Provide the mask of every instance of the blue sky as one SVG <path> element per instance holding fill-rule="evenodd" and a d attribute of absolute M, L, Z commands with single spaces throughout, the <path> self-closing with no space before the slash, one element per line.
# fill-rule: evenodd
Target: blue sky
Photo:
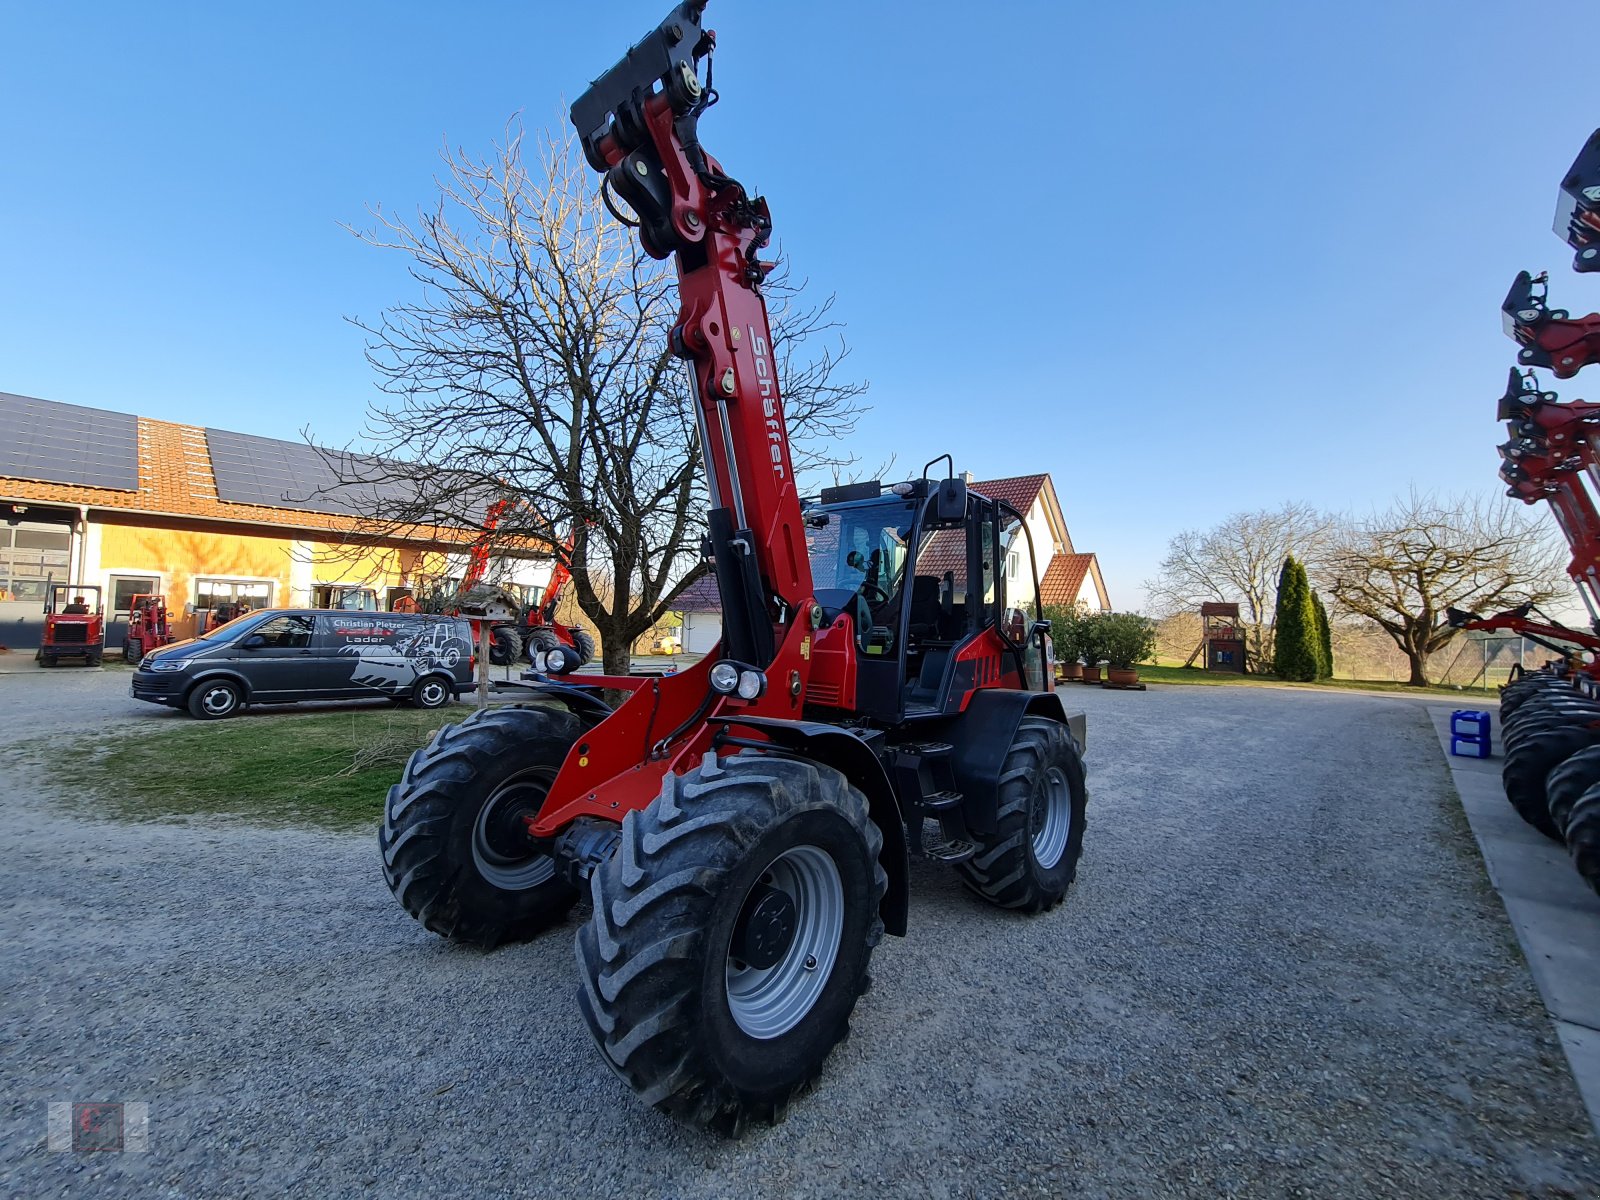
<path fill-rule="evenodd" d="M 1570 0 L 1521 7 L 1487 0 L 1078 4 L 781 4 L 712 0 L 721 99 L 702 135 L 730 171 L 769 195 L 782 245 L 819 291 L 833 291 L 873 407 L 853 447 L 870 463 L 893 451 L 907 471 L 948 449 L 977 476 L 1051 471 L 1079 548 L 1098 552 L 1116 605 L 1134 607 L 1172 532 L 1293 498 L 1361 511 L 1407 488 L 1496 491 L 1493 406 L 1514 356 L 1497 308 L 1517 269 L 1552 270 L 1552 303 L 1581 314 L 1600 306 L 1600 292 L 1550 230 L 1558 180 L 1599 117 L 1584 49 L 1593 8 Z M 588 4 L 50 5 L 1 2 L 0 143 L 7 169 L 0 193 L 0 390 L 290 438 L 304 425 L 334 442 L 354 436 L 374 385 L 348 314 L 370 318 L 413 293 L 400 259 L 360 245 L 339 224 L 361 222 L 369 204 L 408 212 L 429 199 L 442 140 L 481 152 L 519 109 L 531 125 L 560 120 L 567 101 L 667 11 L 665 0 Z M 1583 377 L 1557 386 L 1564 399 L 1586 395 Z"/>

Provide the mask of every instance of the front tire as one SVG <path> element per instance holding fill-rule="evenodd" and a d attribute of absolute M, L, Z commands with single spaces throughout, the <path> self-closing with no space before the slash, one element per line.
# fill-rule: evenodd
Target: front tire
<path fill-rule="evenodd" d="M 867 801 L 840 773 L 818 764 L 771 755 L 745 754 L 705 763 L 682 776 L 668 775 L 657 801 L 625 818 L 620 849 L 592 875 L 593 917 L 577 933 L 581 1010 L 605 1059 L 642 1099 L 681 1120 L 736 1136 L 752 1120 L 776 1125 L 796 1096 L 813 1084 L 833 1047 L 848 1034 L 850 1015 L 868 983 L 867 966 L 884 929 L 878 912 L 888 881 L 878 859 L 883 837 L 869 819 Z"/>
<path fill-rule="evenodd" d="M 505 942 L 526 940 L 566 916 L 578 894 L 561 875 L 548 847 L 529 839 L 522 818 L 537 812 L 583 724 L 566 712 L 544 708 L 517 706 L 477 711 L 460 724 L 442 727 L 427 747 L 411 754 L 401 781 L 388 791 L 379 839 L 385 878 L 401 905 L 426 928 L 446 938 L 490 949 Z"/>
<path fill-rule="evenodd" d="M 517 662 L 523 653 L 523 642 L 519 631 L 512 625 L 498 625 L 491 628 L 489 658 L 490 664 L 498 666 L 508 666 Z"/>
<path fill-rule="evenodd" d="M 206 680 L 196 685 L 188 694 L 187 709 L 194 718 L 204 720 L 218 720 L 235 716 L 243 707 L 243 693 L 237 685 L 225 680 Z"/>
<path fill-rule="evenodd" d="M 1087 797 L 1083 764 L 1069 730 L 1058 721 L 1025 715 L 1003 763 L 999 783 L 997 827 L 994 835 L 981 839 L 978 853 L 955 867 L 968 888 L 997 906 L 1032 913 L 1044 912 L 1061 902 L 1075 878 L 1085 830 Z"/>

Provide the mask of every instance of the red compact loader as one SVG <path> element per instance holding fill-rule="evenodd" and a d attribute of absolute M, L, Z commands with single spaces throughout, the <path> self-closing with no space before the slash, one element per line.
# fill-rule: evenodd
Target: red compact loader
<path fill-rule="evenodd" d="M 131 598 L 127 633 L 123 640 L 123 657 L 128 664 L 136 664 L 148 653 L 173 641 L 164 596 L 139 593 Z"/>
<path fill-rule="evenodd" d="M 379 839 L 387 881 L 403 906 L 432 932 L 481 947 L 528 937 L 562 920 L 586 890 L 594 907 L 577 933 L 578 1004 L 607 1064 L 646 1101 L 691 1123 L 733 1133 L 750 1121 L 776 1122 L 846 1033 L 881 935 L 908 932 L 910 855 L 944 861 L 974 893 L 998 907 L 1039 914 L 1061 902 L 1076 874 L 1085 826 L 1084 727 L 1054 693 L 1047 622 L 1039 619 L 1034 551 L 1022 513 L 969 489 L 947 456 L 903 484 L 847 484 L 804 500 L 796 486 L 763 291 L 770 213 L 700 145 L 697 123 L 716 96 L 710 85 L 714 35 L 701 27 L 704 1 L 684 3 L 581 96 L 571 111 L 588 162 L 634 213 L 645 252 L 676 261 L 681 308 L 667 342 L 691 370 L 710 503 L 704 547 L 721 591 L 723 640 L 704 660 L 667 677 L 537 676 L 526 685 L 535 704 L 479 711 L 414 754 L 388 797 Z"/>
<path fill-rule="evenodd" d="M 103 659 L 105 630 L 101 588 L 94 585 L 74 585 L 49 583 L 44 609 L 45 625 L 42 642 L 35 659 L 44 667 L 55 667 L 62 658 L 80 658 L 87 666 L 99 666 Z"/>

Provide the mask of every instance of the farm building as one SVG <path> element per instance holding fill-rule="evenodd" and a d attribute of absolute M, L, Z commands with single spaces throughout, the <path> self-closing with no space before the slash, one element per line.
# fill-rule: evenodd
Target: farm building
<path fill-rule="evenodd" d="M 106 599 L 108 646 L 120 645 L 130 599 L 138 593 L 165 594 L 179 636 L 191 636 L 204 613 L 244 602 L 251 607 L 350 607 L 353 598 L 388 610 L 423 579 L 460 577 L 474 530 L 433 529 L 415 538 L 357 538 L 358 512 L 370 510 L 370 497 L 351 494 L 321 451 L 303 444 L 0 393 L 0 630 L 0 645 L 26 650 L 38 645 L 46 581 L 99 585 Z M 549 577 L 548 559 L 497 560 L 490 578 L 538 588 Z"/>

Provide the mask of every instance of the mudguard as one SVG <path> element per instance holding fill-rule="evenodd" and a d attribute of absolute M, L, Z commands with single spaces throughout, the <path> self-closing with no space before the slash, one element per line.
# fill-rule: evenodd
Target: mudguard
<path fill-rule="evenodd" d="M 909 854 L 903 816 L 896 794 L 880 758 L 868 742 L 849 730 L 823 723 L 753 717 L 730 720 L 720 717 L 736 731 L 742 728 L 755 729 L 778 746 L 841 772 L 868 799 L 870 816 L 883 835 L 883 845 L 879 860 L 889 880 L 880 911 L 886 932 L 903 937 L 907 930 L 909 903 Z"/>
<path fill-rule="evenodd" d="M 1057 693 L 998 688 L 978 689 L 963 713 L 942 721 L 919 724 L 918 729 L 950 743 L 954 780 L 965 798 L 961 809 L 971 833 L 990 836 L 997 829 L 999 773 L 1024 716 L 1037 715 L 1066 725 L 1081 757 L 1086 745 L 1086 714 L 1079 712 L 1068 715 Z"/>

